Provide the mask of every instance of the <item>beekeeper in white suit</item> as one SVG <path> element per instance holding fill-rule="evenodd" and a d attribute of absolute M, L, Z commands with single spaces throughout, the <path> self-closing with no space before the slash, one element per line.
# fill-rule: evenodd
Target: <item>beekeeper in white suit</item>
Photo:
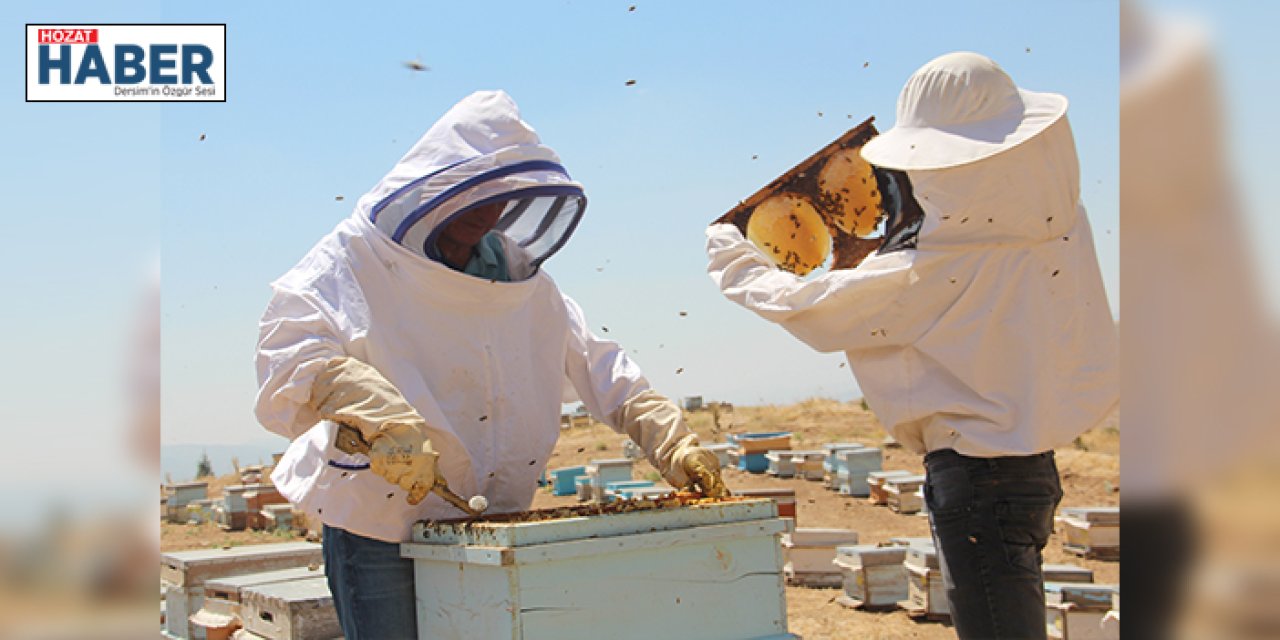
<path fill-rule="evenodd" d="M 807 281 L 780 270 L 732 224 L 717 224 L 708 229 L 709 274 L 729 299 L 778 324 L 820 352 L 844 351 L 870 407 L 897 440 L 926 458 L 926 499 L 947 582 L 952 615 L 961 638 L 1045 637 L 1040 552 L 1052 530 L 1052 515 L 1062 493 L 1052 451 L 1094 426 L 1117 407 L 1117 331 L 1107 303 L 1086 212 L 1080 201 L 1079 169 L 1064 96 L 1021 90 L 995 62 L 976 53 L 958 52 L 929 61 L 908 80 L 900 96 L 895 127 L 865 144 L 861 155 L 875 167 L 905 172 L 899 216 L 915 214 L 921 219 L 914 244 L 899 238 L 852 269 L 830 271 Z"/>
<path fill-rule="evenodd" d="M 560 403 L 576 393 L 595 417 L 632 438 L 671 484 L 724 495 L 715 456 L 701 448 L 674 403 L 652 390 L 641 372 L 616 343 L 593 336 L 578 305 L 561 293 L 541 265 L 571 236 L 585 209 L 585 193 L 521 117 L 513 100 L 500 90 L 471 94 L 447 112 L 327 236 L 272 286 L 273 296 L 261 320 L 256 363 L 260 385 L 255 412 L 263 426 L 293 441 L 271 477 L 284 496 L 324 525 L 325 568 L 346 638 L 416 638 L 411 561 L 400 558 L 398 543 L 408 540 L 414 521 L 465 516 L 430 490 L 441 482 L 462 496 L 485 495 L 490 514 L 526 510 L 558 436 Z"/>

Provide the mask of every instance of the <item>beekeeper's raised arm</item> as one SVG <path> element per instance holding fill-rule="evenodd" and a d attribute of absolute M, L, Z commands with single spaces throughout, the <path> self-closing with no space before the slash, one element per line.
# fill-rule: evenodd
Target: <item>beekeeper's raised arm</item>
<path fill-rule="evenodd" d="M 593 417 L 632 439 L 668 483 L 679 489 L 693 488 L 710 497 L 721 497 L 729 494 L 721 479 L 717 456 L 699 445 L 698 437 L 685 422 L 682 411 L 672 400 L 652 389 L 637 365 L 616 342 L 597 337 L 588 329 L 582 309 L 570 298 L 565 296 L 570 332 L 566 355 L 566 374 L 574 390 Z"/>
<path fill-rule="evenodd" d="M 398 389 L 370 364 L 344 353 L 339 336 L 352 320 L 323 297 L 290 288 L 286 282 L 273 283 L 273 297 L 261 320 L 257 365 L 260 386 L 255 410 L 260 422 L 270 430 L 293 441 L 320 420 L 330 420 L 352 430 L 338 435 L 337 447 L 347 452 L 367 454 L 371 471 L 408 492 L 407 500 L 411 505 L 421 502 L 434 485 L 443 483 L 437 467 L 438 456 L 426 434 L 426 421 L 404 398 Z M 347 307 L 346 314 L 362 305 L 355 304 Z"/>

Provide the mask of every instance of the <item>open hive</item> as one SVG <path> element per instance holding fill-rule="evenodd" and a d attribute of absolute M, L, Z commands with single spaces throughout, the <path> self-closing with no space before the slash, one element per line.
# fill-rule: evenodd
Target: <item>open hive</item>
<path fill-rule="evenodd" d="M 614 637 L 747 638 L 788 638 L 779 534 L 788 529 L 772 500 L 743 498 L 709 499 L 674 492 L 657 498 L 624 500 L 446 521 L 423 521 L 414 526 L 412 542 L 401 545 L 402 556 L 413 559 L 419 632 L 426 638 L 598 638 L 601 629 L 609 628 Z M 728 619 L 707 620 L 704 612 L 731 609 L 743 613 Z M 753 602 L 745 612 L 740 603 Z"/>

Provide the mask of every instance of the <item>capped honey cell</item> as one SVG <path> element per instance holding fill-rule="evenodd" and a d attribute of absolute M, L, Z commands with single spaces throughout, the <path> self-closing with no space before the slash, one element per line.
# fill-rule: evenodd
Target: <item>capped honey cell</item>
<path fill-rule="evenodd" d="M 831 238 L 822 217 L 808 200 L 793 195 L 782 194 L 769 197 L 755 208 L 747 224 L 747 238 L 763 250 L 768 257 L 781 268 L 802 276 L 806 275 L 823 264 L 831 252 Z"/>

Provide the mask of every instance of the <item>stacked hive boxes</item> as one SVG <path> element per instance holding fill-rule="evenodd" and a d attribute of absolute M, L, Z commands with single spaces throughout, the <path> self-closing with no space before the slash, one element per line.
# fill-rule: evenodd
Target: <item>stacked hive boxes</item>
<path fill-rule="evenodd" d="M 572 466 L 549 470 L 551 487 L 553 495 L 561 496 L 572 495 L 576 492 L 576 482 L 577 478 L 586 476 L 588 469 L 584 466 Z"/>
<path fill-rule="evenodd" d="M 586 466 L 586 474 L 589 479 L 592 490 L 592 500 L 596 502 L 606 502 L 606 486 L 611 482 L 628 481 L 632 479 L 632 469 L 633 461 L 626 458 L 610 459 L 595 460 Z"/>
<path fill-rule="evenodd" d="M 731 462 L 730 454 L 737 446 L 733 443 L 726 442 L 724 443 L 714 443 L 705 445 L 705 448 L 716 455 L 721 468 L 725 469 L 736 464 L 736 460 Z"/>
<path fill-rule="evenodd" d="M 161 581 L 165 596 L 165 633 L 168 637 L 204 639 L 205 628 L 190 623 L 189 617 L 200 609 L 204 601 L 206 582 L 213 579 L 309 565 L 321 563 L 321 545 L 307 542 L 247 546 L 225 549 L 182 551 L 161 554 Z"/>
<path fill-rule="evenodd" d="M 920 491 L 925 481 L 925 475 L 907 475 L 884 478 L 883 484 L 888 506 L 899 513 L 910 514 L 919 512 L 923 506 L 923 501 Z"/>
<path fill-rule="evenodd" d="M 774 450 L 766 453 L 766 458 L 768 462 L 768 474 L 780 477 L 801 477 L 812 480 L 823 480 L 823 462 L 825 458 L 825 452 L 821 450 Z"/>
<path fill-rule="evenodd" d="M 1062 515 L 1057 519 L 1062 527 L 1064 535 L 1064 550 L 1083 557 L 1103 559 L 1118 559 L 1120 546 L 1120 523 L 1118 507 L 1075 507 L 1061 509 Z"/>
<path fill-rule="evenodd" d="M 837 454 L 842 451 L 852 449 L 863 449 L 864 445 L 857 443 L 829 443 L 822 446 L 826 456 L 823 463 L 823 467 L 825 474 L 825 485 L 828 489 L 835 490 L 839 490 L 838 467 L 839 463 L 837 459 Z"/>
<path fill-rule="evenodd" d="M 746 497 L 768 498 L 775 502 L 778 516 L 792 519 L 796 518 L 795 490 L 786 488 L 767 488 L 763 489 L 739 489 L 734 491 L 735 496 Z"/>
<path fill-rule="evenodd" d="M 857 449 L 845 449 L 835 452 L 835 470 L 839 492 L 844 495 L 859 496 L 869 496 L 868 477 L 869 472 L 881 470 L 883 455 L 881 449 L 865 447 Z"/>
<path fill-rule="evenodd" d="M 930 544 L 916 544 L 908 546 L 904 564 L 908 581 L 908 596 L 902 606 L 909 614 L 937 620 L 948 619 L 950 616 L 945 584 L 941 573 L 937 551 L 931 542 Z"/>
<path fill-rule="evenodd" d="M 816 528 L 803 529 L 799 528 L 788 534 L 783 534 L 781 542 L 784 552 L 784 575 L 788 584 L 815 587 L 839 587 L 842 583 L 842 575 L 839 567 L 832 564 L 836 557 L 836 548 L 840 546 L 856 544 L 858 537 L 856 532 L 848 529 Z"/>
<path fill-rule="evenodd" d="M 764 473 L 768 468 L 769 462 L 766 456 L 769 451 L 791 450 L 791 432 L 764 432 L 742 434 L 734 437 L 733 441 L 737 446 L 738 459 L 737 464 L 739 469 L 753 473 Z"/>
<path fill-rule="evenodd" d="M 1119 638 L 1118 625 L 1104 625 L 1104 619 L 1112 609 L 1116 588 L 1111 585 L 1045 582 L 1046 624 L 1047 637 L 1065 640 L 1113 640 Z"/>
<path fill-rule="evenodd" d="M 890 478 L 904 477 L 916 475 L 909 471 L 903 470 L 889 470 L 885 471 L 869 471 L 867 479 L 869 497 L 872 504 L 881 505 L 888 505 L 888 494 L 885 488 L 885 481 Z"/>
<path fill-rule="evenodd" d="M 241 607 L 244 589 L 266 584 L 325 576 L 322 569 L 318 564 L 301 567 L 231 576 L 212 578 L 206 581 L 204 601 L 199 611 L 189 616 L 190 624 L 203 629 L 207 640 L 217 640 L 228 637 L 237 627 L 244 627 L 244 617 Z M 336 612 L 330 609 L 331 614 L 336 617 Z"/>
<path fill-rule="evenodd" d="M 186 523 L 189 517 L 188 506 L 207 498 L 208 482 L 188 482 L 165 485 L 164 492 L 165 518 L 172 523 Z"/>
<path fill-rule="evenodd" d="M 879 546 L 875 545 L 838 546 L 833 564 L 841 571 L 844 594 L 838 599 L 841 604 L 851 608 L 880 609 L 892 609 L 908 598 L 908 586 L 904 563 L 907 547 L 897 545 Z"/>
<path fill-rule="evenodd" d="M 242 590 L 242 618 L 245 630 L 264 638 L 284 640 L 326 640 L 341 637 L 342 633 L 326 578 L 322 575 L 310 578 L 257 585 Z"/>

